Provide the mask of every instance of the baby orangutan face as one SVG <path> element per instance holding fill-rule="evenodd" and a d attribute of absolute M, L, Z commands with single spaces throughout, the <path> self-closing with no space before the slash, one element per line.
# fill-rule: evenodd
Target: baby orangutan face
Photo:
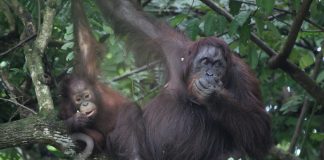
<path fill-rule="evenodd" d="M 95 95 L 92 88 L 91 88 L 89 84 L 82 80 L 78 80 L 71 85 L 70 90 L 71 95 L 70 100 L 71 98 L 73 102 L 73 106 L 77 109 L 77 111 L 85 116 L 89 119 L 94 118 L 97 113 L 97 104 Z"/>

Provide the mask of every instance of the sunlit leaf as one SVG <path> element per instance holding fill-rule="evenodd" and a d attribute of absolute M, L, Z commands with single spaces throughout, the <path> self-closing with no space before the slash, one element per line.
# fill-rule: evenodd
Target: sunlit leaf
<path fill-rule="evenodd" d="M 319 142 L 324 141 L 324 133 L 312 133 L 311 135 L 311 139 L 315 140 Z"/>
<path fill-rule="evenodd" d="M 237 23 L 241 26 L 243 26 L 246 21 L 247 21 L 250 16 L 252 12 L 253 11 L 248 10 L 250 11 L 243 11 L 239 13 L 239 14 L 234 17 L 234 21 L 239 22 Z"/>
<path fill-rule="evenodd" d="M 74 58 L 74 53 L 73 52 L 69 52 L 66 57 L 66 61 L 72 61 Z"/>
<path fill-rule="evenodd" d="M 50 151 L 58 151 L 54 146 L 48 145 L 45 147 Z"/>
<path fill-rule="evenodd" d="M 74 44 L 74 42 L 68 42 L 64 44 L 61 48 L 61 49 L 65 50 L 73 48 Z"/>
<path fill-rule="evenodd" d="M 279 110 L 281 111 L 285 114 L 290 112 L 294 112 L 298 111 L 298 110 L 304 99 L 303 96 L 299 96 L 298 95 L 290 97 L 288 101 L 284 104 L 283 105 L 281 109 Z"/>
<path fill-rule="evenodd" d="M 316 81 L 317 83 L 322 82 L 324 81 L 324 71 L 321 71 L 323 72 L 319 72 L 321 73 L 317 76 Z"/>
<path fill-rule="evenodd" d="M 8 62 L 4 61 L 1 61 L 0 64 L 0 68 L 3 68 L 7 66 Z"/>
<path fill-rule="evenodd" d="M 113 34 L 113 31 L 111 27 L 106 25 L 103 25 L 102 27 L 105 32 L 109 34 Z"/>
<path fill-rule="evenodd" d="M 186 14 L 181 14 L 174 16 L 170 21 L 170 25 L 174 27 L 175 27 L 181 23 L 187 16 Z"/>
<path fill-rule="evenodd" d="M 299 64 L 301 68 L 305 68 L 311 65 L 315 62 L 314 56 L 313 56 L 310 54 L 304 54 L 301 58 Z"/>

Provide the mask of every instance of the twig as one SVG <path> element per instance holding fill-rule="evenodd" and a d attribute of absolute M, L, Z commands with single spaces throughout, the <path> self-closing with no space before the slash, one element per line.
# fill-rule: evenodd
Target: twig
<path fill-rule="evenodd" d="M 11 122 L 13 118 L 17 115 L 18 115 L 19 111 L 19 109 L 18 109 L 9 117 L 8 122 Z"/>
<path fill-rule="evenodd" d="M 18 105 L 18 106 L 23 108 L 29 111 L 34 114 L 36 114 L 38 113 L 33 110 L 19 103 L 9 99 L 1 98 L 0 99 L 1 100 L 13 103 L 13 104 Z"/>
<path fill-rule="evenodd" d="M 276 68 L 283 64 L 289 56 L 293 48 L 298 35 L 298 33 L 301 28 L 303 21 L 306 16 L 310 6 L 312 2 L 312 0 L 304 0 L 301 7 L 300 11 L 298 11 L 298 13 L 295 17 L 291 27 L 287 39 L 280 52 L 281 53 L 276 56 L 272 57 L 269 61 L 269 66 L 272 68 Z"/>
<path fill-rule="evenodd" d="M 274 147 L 270 150 L 270 154 L 274 156 L 280 160 L 300 160 L 299 158 L 295 156 L 280 149 L 276 147 Z"/>
<path fill-rule="evenodd" d="M 146 97 L 150 95 L 161 87 L 161 85 L 158 85 L 156 86 L 149 91 L 148 94 L 143 95 L 136 99 L 135 102 L 139 102 L 140 101 Z"/>
<path fill-rule="evenodd" d="M 310 125 L 315 114 L 317 110 L 317 107 L 313 107 L 312 109 L 309 117 L 304 131 L 305 131 L 305 135 L 304 133 L 300 146 L 300 150 L 301 150 L 300 152 L 302 155 L 305 150 L 303 148 L 305 147 L 303 147 L 307 138 L 309 138 L 310 133 L 311 134 L 309 130 L 310 129 Z M 317 106 L 317 103 L 315 103 L 314 106 Z"/>
<path fill-rule="evenodd" d="M 143 66 L 131 71 L 120 76 L 118 76 L 112 79 L 111 81 L 118 81 L 125 78 L 130 76 L 134 74 L 145 70 L 158 64 L 162 61 L 159 60 L 157 60 L 155 61 Z"/>
<path fill-rule="evenodd" d="M 304 119 L 308 110 L 310 107 L 310 102 L 308 98 L 307 97 L 304 101 L 301 112 L 298 119 L 293 136 L 291 140 L 290 145 L 288 149 L 289 154 L 290 153 L 293 153 L 295 147 L 297 142 L 297 140 L 301 132 L 302 127 Z M 315 67 L 314 68 L 313 72 L 311 76 L 312 79 L 316 79 L 316 78 L 318 75 L 321 67 L 323 55 L 322 54 L 318 54 L 316 57 Z"/>
<path fill-rule="evenodd" d="M 0 56 L 3 56 L 11 52 L 24 44 L 33 39 L 38 35 L 36 34 L 34 34 L 21 41 L 13 47 L 8 50 L 4 52 L 0 53 Z"/>
<path fill-rule="evenodd" d="M 323 32 L 324 32 L 324 27 L 320 25 L 319 25 L 312 20 L 307 18 L 305 18 L 305 22 L 306 21 L 315 27 L 319 29 Z"/>

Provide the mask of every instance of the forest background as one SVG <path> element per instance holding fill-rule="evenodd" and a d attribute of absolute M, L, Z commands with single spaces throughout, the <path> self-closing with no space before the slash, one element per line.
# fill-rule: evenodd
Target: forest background
<path fill-rule="evenodd" d="M 261 84 L 262 94 L 266 109 L 272 117 L 273 138 L 276 146 L 271 152 L 269 159 L 302 159 L 309 160 L 324 159 L 324 67 L 323 63 L 324 43 L 324 0 L 318 0 L 199 0 L 138 0 L 145 11 L 151 15 L 169 23 L 173 27 L 187 35 L 194 40 L 208 36 L 219 36 L 229 44 L 231 49 L 241 57 L 255 72 Z M 74 147 L 61 121 L 57 120 L 56 114 L 57 102 L 59 98 L 59 85 L 62 78 L 72 70 L 74 38 L 70 11 L 71 1 L 51 0 L 43 1 L 39 0 L 0 0 L 0 159 L 56 159 L 65 157 L 74 153 Z M 106 46 L 107 52 L 101 65 L 102 73 L 100 79 L 142 106 L 149 100 L 156 95 L 164 84 L 164 68 L 159 59 L 149 62 L 143 61 L 143 57 L 137 57 L 130 53 L 125 47 L 121 37 L 117 38 L 109 24 L 104 21 L 100 12 L 92 0 L 85 0 L 84 5 L 92 29 L 98 40 Z"/>

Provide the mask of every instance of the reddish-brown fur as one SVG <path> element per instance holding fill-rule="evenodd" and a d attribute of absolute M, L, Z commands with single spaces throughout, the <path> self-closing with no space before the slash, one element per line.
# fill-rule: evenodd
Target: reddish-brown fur
<path fill-rule="evenodd" d="M 72 132 L 81 132 L 90 136 L 94 141 L 97 148 L 102 151 L 102 149 L 107 147 L 109 154 L 111 154 L 119 159 L 133 159 L 142 157 L 139 153 L 140 146 L 139 142 L 143 141 L 142 139 L 144 132 L 141 109 L 136 105 L 128 100 L 117 92 L 112 90 L 106 85 L 100 82 L 97 78 L 99 71 L 96 53 L 103 54 L 103 51 L 101 46 L 92 35 L 80 0 L 72 0 L 72 12 L 74 27 L 74 34 L 76 39 L 75 50 L 75 61 L 74 72 L 62 82 L 62 97 L 59 112 L 59 117 L 64 120 L 66 120 L 68 126 Z M 97 110 L 96 114 L 85 120 L 81 120 L 77 118 L 77 106 L 72 102 L 76 101 L 72 97 L 72 90 L 76 90 L 80 85 L 76 84 L 86 84 L 84 86 L 89 90 L 94 93 L 93 103 L 95 103 Z"/>
<path fill-rule="evenodd" d="M 162 89 L 159 95 L 146 105 L 144 112 L 144 119 L 145 123 L 147 148 L 144 159 L 167 160 L 202 160 L 207 159 L 223 160 L 232 156 L 236 158 L 240 157 L 244 159 L 246 155 L 256 159 L 262 159 L 267 153 L 272 145 L 271 136 L 270 118 L 264 109 L 261 97 L 258 81 L 247 65 L 242 60 L 231 53 L 226 43 L 219 39 L 212 37 L 196 41 L 191 41 L 183 35 L 176 32 L 171 28 L 147 16 L 136 7 L 134 7 L 134 2 L 130 0 L 97 0 L 98 5 L 107 20 L 111 21 L 116 32 L 123 36 L 127 36 L 126 44 L 132 48 L 138 54 L 158 54 L 164 57 L 168 70 L 168 78 L 166 87 Z M 227 63 L 225 76 L 221 80 L 223 83 L 222 89 L 218 90 L 210 97 L 198 97 L 192 91 L 190 83 L 198 77 L 191 70 L 193 59 L 196 55 L 200 47 L 207 45 L 213 46 L 221 49 Z"/>

